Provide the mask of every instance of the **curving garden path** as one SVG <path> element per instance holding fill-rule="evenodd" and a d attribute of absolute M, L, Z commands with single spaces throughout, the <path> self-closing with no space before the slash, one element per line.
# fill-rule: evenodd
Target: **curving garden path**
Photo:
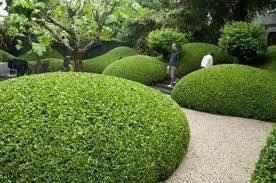
<path fill-rule="evenodd" d="M 184 110 L 189 120 L 191 131 L 191 138 L 189 150 L 185 158 L 177 170 L 166 183 L 244 183 L 249 182 L 251 175 L 253 171 L 260 152 L 265 143 L 267 137 L 272 129 L 273 124 L 256 120 L 233 117 L 208 114 L 187 109 Z"/>

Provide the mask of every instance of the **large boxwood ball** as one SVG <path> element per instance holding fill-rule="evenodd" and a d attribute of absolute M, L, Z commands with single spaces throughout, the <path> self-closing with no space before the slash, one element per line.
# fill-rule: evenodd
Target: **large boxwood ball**
<path fill-rule="evenodd" d="M 137 53 L 134 49 L 127 47 L 121 46 L 123 47 L 119 47 L 115 48 L 108 52 L 102 55 L 91 59 L 85 60 L 83 60 L 83 71 L 88 72 L 101 74 L 105 69 L 107 67 L 116 61 L 129 56 L 137 55 Z"/>
<path fill-rule="evenodd" d="M 167 76 L 166 66 L 167 66 L 165 63 L 154 57 L 151 57 L 142 55 L 139 55 L 135 56 L 127 57 L 125 58 L 115 62 L 106 68 L 103 73 L 107 75 L 119 77 L 138 82 L 148 85 L 151 85 L 161 81 L 165 80 Z"/>
<path fill-rule="evenodd" d="M 202 111 L 236 116 L 266 120 L 276 121 L 276 77 L 275 73 L 247 66 L 232 64 L 234 65 L 224 65 L 216 66 L 198 71 L 190 74 L 185 77 L 177 84 L 172 92 L 172 98 L 180 104 L 180 105 Z"/>
<path fill-rule="evenodd" d="M 233 63 L 234 61 L 232 57 L 227 53 L 220 49 L 219 48 L 218 46 L 206 43 L 187 43 L 189 44 L 184 44 L 182 49 L 181 56 L 181 62 L 179 63 L 178 70 L 178 75 L 181 77 L 199 69 L 200 69 L 201 65 L 201 62 L 204 56 L 208 54 L 209 52 L 213 52 L 215 54 L 214 57 L 214 64 L 218 64 Z"/>
<path fill-rule="evenodd" d="M 166 178 L 175 170 L 186 151 L 189 141 L 189 127 L 185 115 L 177 104 L 162 94 L 144 86 L 127 80 L 105 76 L 88 74 L 66 73 L 54 73 L 50 74 L 40 75 L 0 82 L 0 177 L 2 182 L 117 182 L 157 182 Z"/>

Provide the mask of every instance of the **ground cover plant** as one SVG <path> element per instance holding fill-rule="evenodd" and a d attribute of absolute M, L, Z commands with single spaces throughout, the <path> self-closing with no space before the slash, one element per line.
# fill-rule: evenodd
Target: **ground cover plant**
<path fill-rule="evenodd" d="M 139 56 L 135 56 L 127 57 L 125 58 L 115 62 L 109 66 L 104 70 L 103 74 L 108 75 L 119 77 L 138 82 L 142 83 L 146 85 L 151 85 L 161 81 L 165 80 L 167 76 L 166 69 L 167 64 L 166 64 L 157 58 L 141 55 L 137 55 Z"/>
<path fill-rule="evenodd" d="M 176 86 L 172 92 L 172 98 L 182 106 L 212 113 L 216 113 L 257 119 L 275 121 L 276 119 L 276 89 L 275 91 L 276 84 L 275 73 L 253 67 L 231 64 L 233 65 L 225 65 L 215 66 L 211 68 L 201 70 L 190 74 L 183 78 Z"/>
<path fill-rule="evenodd" d="M 173 101 L 159 92 L 140 84 L 126 80 L 109 76 L 78 73 L 51 73 L 31 76 L 0 82 L 0 155 L 0 177 L 3 182 L 110 182 L 158 182 L 167 178 L 177 167 L 187 149 L 189 141 L 189 128 L 187 120 L 180 107 Z"/>
<path fill-rule="evenodd" d="M 233 63 L 233 58 L 229 55 L 214 45 L 205 43 L 188 43 L 183 46 L 181 54 L 181 61 L 179 64 L 178 69 L 178 73 L 179 77 L 182 77 L 190 73 L 199 69 L 200 69 L 202 59 L 208 52 L 212 52 L 215 54 L 214 59 L 214 64 Z"/>
<path fill-rule="evenodd" d="M 136 55 L 137 55 L 137 53 L 134 49 L 127 47 L 118 47 L 110 51 L 105 54 L 98 57 L 86 60 L 83 61 L 83 69 L 85 72 L 98 73 L 102 73 L 106 67 L 113 63 L 114 62 L 121 59 L 125 57 Z"/>

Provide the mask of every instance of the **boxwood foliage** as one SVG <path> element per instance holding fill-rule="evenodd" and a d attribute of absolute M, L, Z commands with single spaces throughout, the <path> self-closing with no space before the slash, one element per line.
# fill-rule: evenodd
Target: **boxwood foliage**
<path fill-rule="evenodd" d="M 234 62 L 232 57 L 227 53 L 223 51 L 216 46 L 211 44 L 203 43 L 188 43 L 183 46 L 181 56 L 181 61 L 178 67 L 178 75 L 181 77 L 199 69 L 200 69 L 201 65 L 202 58 L 211 51 L 215 53 L 214 60 L 214 64 L 232 63 Z"/>
<path fill-rule="evenodd" d="M 2 50 L 0 50 L 0 62 L 4 62 L 9 60 L 13 60 L 17 58 L 16 57 Z"/>
<path fill-rule="evenodd" d="M 135 56 L 127 57 L 125 58 L 115 62 L 109 66 L 104 70 L 103 74 L 108 75 L 119 77 L 149 85 L 155 84 L 157 82 L 165 80 L 167 75 L 166 70 L 166 64 L 158 59 L 154 57 L 152 57 L 141 55 L 137 55 L 139 56 Z"/>
<path fill-rule="evenodd" d="M 118 47 L 110 51 L 105 54 L 98 57 L 86 60 L 83 61 L 83 69 L 85 72 L 98 73 L 102 73 L 106 67 L 113 63 L 114 62 L 121 59 L 125 57 L 136 55 L 137 55 L 137 53 L 134 49 L 127 47 Z"/>
<path fill-rule="evenodd" d="M 103 75 L 94 75 L 86 73 L 59 73 L 35 75 L 1 82 L 0 87 L 0 168 L 1 181 L 6 182 L 137 182 L 157 182 L 166 178 L 176 169 L 187 149 L 189 141 L 189 127 L 185 115 L 176 103 L 159 92 L 135 82 Z"/>
<path fill-rule="evenodd" d="M 275 73 L 260 69 L 247 66 L 232 64 L 234 65 L 222 65 L 198 71 L 186 76 L 177 84 L 172 92 L 172 98 L 182 106 L 183 106 L 206 112 L 237 116 L 265 120 L 276 120 L 276 80 Z"/>
<path fill-rule="evenodd" d="M 46 59 L 41 60 L 41 69 L 40 73 L 50 72 L 54 72 L 61 71 L 63 66 L 63 62 L 64 62 L 62 59 L 50 58 Z M 35 72 L 37 68 L 37 62 L 35 61 L 28 61 L 28 66 L 31 72 L 31 73 L 35 73 Z"/>
<path fill-rule="evenodd" d="M 58 52 L 57 50 L 50 48 L 48 48 L 46 52 L 43 56 L 40 57 L 40 59 L 44 59 L 53 58 L 60 59 L 64 59 L 63 55 Z M 31 52 L 28 52 L 25 54 L 18 57 L 21 58 L 27 61 L 34 61 L 38 58 L 37 57 L 34 53 L 30 51 Z"/>
<path fill-rule="evenodd" d="M 253 174 L 251 181 L 251 183 L 272 183 L 276 182 L 276 128 L 274 128 L 272 132 L 267 141 L 266 145 L 262 150 L 260 156 L 260 158 L 256 165 L 256 168 Z"/>
<path fill-rule="evenodd" d="M 276 71 L 276 46 L 272 46 L 268 47 L 266 55 L 266 59 L 267 63 L 262 67 L 264 68 L 272 71 Z"/>

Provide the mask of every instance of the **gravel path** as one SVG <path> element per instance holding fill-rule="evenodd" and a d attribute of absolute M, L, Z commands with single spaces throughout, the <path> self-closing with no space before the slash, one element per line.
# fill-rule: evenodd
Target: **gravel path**
<path fill-rule="evenodd" d="M 253 171 L 260 152 L 272 128 L 272 124 L 256 120 L 233 117 L 215 115 L 184 109 L 190 122 L 191 134 L 191 140 L 189 149 L 187 155 L 178 169 L 166 183 L 244 183 L 249 182 L 251 175 Z"/>

